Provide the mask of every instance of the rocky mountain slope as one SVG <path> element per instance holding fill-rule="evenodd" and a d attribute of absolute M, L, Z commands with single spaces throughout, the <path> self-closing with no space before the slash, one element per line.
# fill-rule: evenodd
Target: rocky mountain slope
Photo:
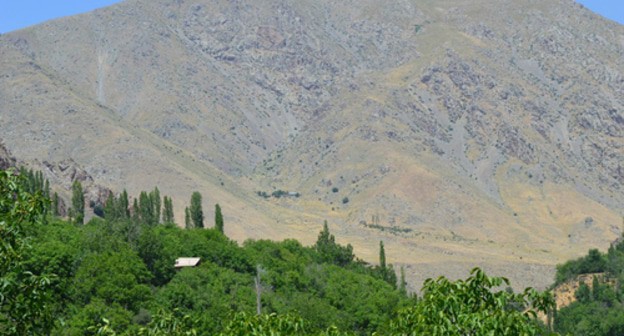
<path fill-rule="evenodd" d="M 599 17 L 570 0 L 470 1 L 451 0 L 341 1 L 291 1 L 129 0 L 85 15 L 66 18 L 0 36 L 0 138 L 17 158 L 29 163 L 75 161 L 101 186 L 134 194 L 158 185 L 162 193 L 173 196 L 178 217 L 194 189 L 203 192 L 206 210 L 218 202 L 224 209 L 227 234 L 238 239 L 295 237 L 311 244 L 326 218 L 339 241 L 353 243 L 357 254 L 375 262 L 379 240 L 384 240 L 389 262 L 405 266 L 414 286 L 430 275 L 462 276 L 475 265 L 509 276 L 516 286 L 549 284 L 556 263 L 583 254 L 588 248 L 604 246 L 620 234 L 624 206 L 624 27 Z M 257 195 L 278 190 L 298 192 L 300 197 L 265 198 Z"/>

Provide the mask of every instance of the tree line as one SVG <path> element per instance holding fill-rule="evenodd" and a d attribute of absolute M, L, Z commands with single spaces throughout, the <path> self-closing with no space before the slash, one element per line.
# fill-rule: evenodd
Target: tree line
<path fill-rule="evenodd" d="M 351 245 L 338 244 L 327 222 L 323 225 L 313 246 L 305 246 L 293 239 L 278 242 L 267 240 L 248 240 L 240 244 L 228 238 L 223 232 L 222 211 L 215 211 L 215 228 L 204 228 L 200 202 L 193 195 L 188 210 L 190 226 L 181 229 L 174 223 L 170 198 L 164 197 L 161 205 L 159 189 L 143 193 L 130 206 L 126 191 L 109 198 L 103 208 L 103 217 L 96 216 L 86 223 L 78 222 L 79 208 L 74 204 L 71 222 L 48 213 L 51 201 L 42 190 L 30 191 L 23 175 L 10 171 L 1 171 L 0 179 L 0 284 L 0 334 L 7 335 L 419 335 L 539 335 L 550 333 L 534 316 L 535 311 L 548 311 L 552 306 L 552 298 L 547 294 L 528 289 L 519 293 L 499 289 L 509 284 L 507 279 L 487 276 L 479 269 L 474 269 L 466 280 L 451 281 L 443 277 L 426 280 L 421 297 L 407 291 L 403 271 L 399 279 L 391 264 L 387 263 L 384 243 L 379 242 L 379 262 L 373 266 L 357 258 Z M 176 270 L 174 266 L 176 257 L 201 257 L 201 265 Z"/>
<path fill-rule="evenodd" d="M 125 189 L 117 197 L 111 192 L 103 206 L 93 203 L 94 214 L 111 221 L 131 219 L 135 222 L 153 226 L 159 224 L 174 224 L 173 198 L 166 196 L 161 197 L 159 189 L 155 187 L 151 192 L 141 191 L 138 198 L 134 198 L 130 207 L 129 196 Z M 85 192 L 80 181 L 75 180 L 72 185 L 71 207 L 68 212 L 69 220 L 77 224 L 84 224 L 85 210 Z M 190 206 L 185 208 L 185 228 L 204 228 L 204 218 L 201 193 L 196 191 L 191 194 Z M 224 221 L 220 206 L 217 202 L 215 206 L 215 228 L 220 232 L 224 233 Z M 55 215 L 59 216 L 58 201 L 51 204 Z M 40 171 L 34 181 L 44 180 Z M 49 193 L 49 182 L 45 179 L 45 190 Z M 54 199 L 58 200 L 58 194 L 54 192 Z M 26 175 L 29 182 L 30 175 Z"/>

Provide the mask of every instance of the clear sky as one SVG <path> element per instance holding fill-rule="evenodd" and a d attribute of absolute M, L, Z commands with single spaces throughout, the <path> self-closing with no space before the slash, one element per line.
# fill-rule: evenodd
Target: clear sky
<path fill-rule="evenodd" d="M 0 0 L 0 33 L 4 33 L 46 21 L 55 18 L 72 15 L 88 11 L 115 3 L 121 0 Z M 576 0 L 586 7 L 604 16 L 620 23 L 624 25 L 624 0 Z"/>
<path fill-rule="evenodd" d="M 624 0 L 575 0 L 582 4 L 587 8 L 605 17 L 624 25 Z"/>
<path fill-rule="evenodd" d="M 119 2 L 121 0 L 0 0 L 0 33 L 4 33 L 40 23 L 51 19 L 83 13 Z"/>

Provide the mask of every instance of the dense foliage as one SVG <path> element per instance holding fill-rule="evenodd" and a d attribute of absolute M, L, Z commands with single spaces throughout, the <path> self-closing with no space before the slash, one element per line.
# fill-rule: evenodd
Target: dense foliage
<path fill-rule="evenodd" d="M 53 322 L 52 293 L 57 287 L 54 282 L 55 278 L 44 272 L 35 272 L 28 262 L 28 257 L 34 254 L 28 240 L 28 234 L 42 224 L 49 202 L 43 195 L 42 189 L 35 191 L 32 187 L 31 180 L 24 175 L 16 176 L 10 171 L 0 171 L 0 335 L 32 335 L 41 334 L 50 329 Z"/>
<path fill-rule="evenodd" d="M 540 311 L 549 311 L 555 303 L 550 295 L 538 292 L 532 289 L 527 289 L 523 294 L 516 294 L 505 291 L 493 291 L 494 288 L 509 284 L 508 279 L 497 277 L 488 277 L 480 269 L 475 268 L 468 279 L 452 282 L 442 276 L 436 280 L 428 279 L 425 283 L 423 289 L 423 298 L 414 306 L 400 312 L 398 318 L 390 324 L 390 333 L 394 335 L 534 335 L 541 334 L 543 330 L 541 325 L 535 320 L 534 310 L 522 311 L 513 307 L 531 307 Z"/>
<path fill-rule="evenodd" d="M 558 266 L 556 280 L 556 285 L 569 280 L 575 280 L 579 275 L 591 274 L 593 279 L 590 284 L 581 283 L 575 294 L 577 299 L 574 303 L 559 310 L 556 315 L 555 322 L 555 329 L 563 333 L 570 333 L 576 335 L 624 335 L 624 292 L 621 285 L 624 280 L 624 242 L 620 242 L 610 247 L 606 254 L 594 249 L 590 250 L 586 256 Z"/>
<path fill-rule="evenodd" d="M 529 313 L 522 313 L 508 303 L 535 304 L 536 309 L 545 309 L 547 301 L 531 291 L 521 295 L 490 291 L 505 280 L 487 277 L 479 269 L 466 281 L 451 282 L 443 278 L 427 282 L 423 300 L 407 295 L 403 279 L 397 287 L 397 277 L 391 265 L 386 265 L 384 246 L 380 241 L 380 266 L 371 266 L 355 258 L 352 247 L 337 244 L 326 222 L 314 246 L 304 247 L 296 239 L 277 242 L 266 240 L 248 240 L 241 246 L 228 238 L 218 229 L 182 229 L 170 223 L 170 208 L 162 212 L 164 224 L 160 224 L 160 206 L 169 207 L 170 198 L 161 203 L 158 189 L 140 195 L 130 208 L 127 193 L 107 199 L 102 218 L 95 217 L 84 225 L 51 217 L 46 221 L 43 215 L 49 202 L 41 191 L 26 192 L 24 178 L 3 171 L 0 204 L 0 233 L 2 237 L 0 334 L 106 335 L 389 335 L 422 333 L 436 335 L 451 335 L 460 330 L 472 335 L 491 334 L 487 328 L 530 335 L 540 332 Z M 201 265 L 175 270 L 174 264 L 177 257 L 201 257 Z M 457 328 L 468 322 L 471 329 L 446 329 L 450 323 Z"/>
<path fill-rule="evenodd" d="M 576 278 L 579 274 L 601 273 L 606 271 L 607 263 L 607 258 L 597 249 L 591 249 L 586 256 L 573 260 L 557 266 L 557 270 L 555 282 L 555 286 L 563 283 L 568 280 Z"/>

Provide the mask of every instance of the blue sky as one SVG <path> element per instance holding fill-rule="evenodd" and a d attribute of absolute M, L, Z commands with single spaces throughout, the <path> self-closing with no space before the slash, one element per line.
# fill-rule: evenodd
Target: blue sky
<path fill-rule="evenodd" d="M 624 0 L 577 0 L 577 2 L 581 3 L 587 8 L 601 15 L 619 23 L 624 25 Z"/>
<path fill-rule="evenodd" d="M 88 11 L 115 3 L 121 0 L 0 0 L 0 33 L 4 33 L 46 21 L 55 18 L 72 15 Z M 576 0 L 580 3 L 592 10 L 606 17 L 624 24 L 624 0 Z"/>
<path fill-rule="evenodd" d="M 36 24 L 52 19 L 60 17 L 73 15 L 90 11 L 97 8 L 104 7 L 121 1 L 119 0 L 0 0 L 0 33 L 4 33 Z"/>

